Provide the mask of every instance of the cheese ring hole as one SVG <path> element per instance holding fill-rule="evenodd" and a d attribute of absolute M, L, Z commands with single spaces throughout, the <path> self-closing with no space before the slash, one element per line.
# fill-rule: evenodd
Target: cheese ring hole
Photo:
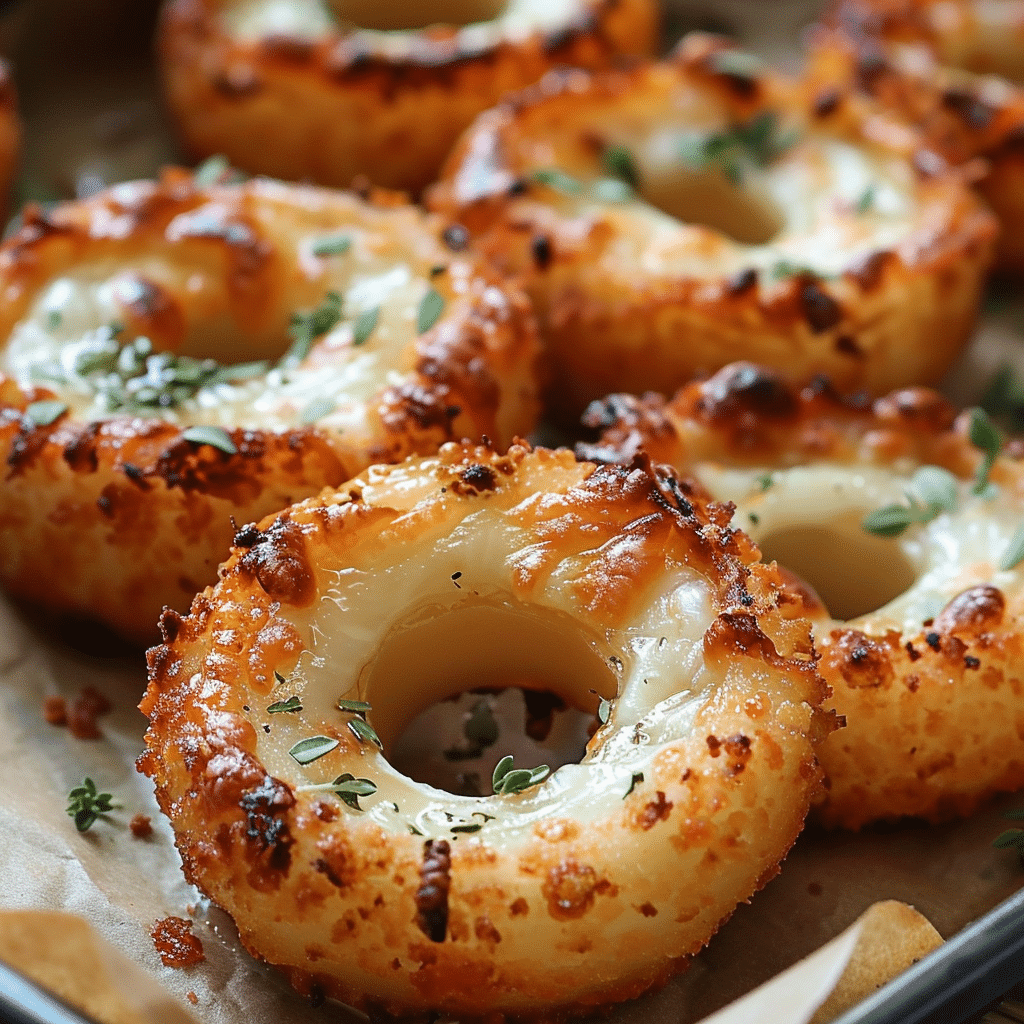
<path fill-rule="evenodd" d="M 437 759 L 462 736 L 462 716 L 480 699 L 479 690 L 500 691 L 491 703 L 508 720 L 518 717 L 502 691 L 524 686 L 535 694 L 549 693 L 577 714 L 560 713 L 558 727 L 545 739 L 547 755 L 564 764 L 581 756 L 601 698 L 610 699 L 616 695 L 616 671 L 595 651 L 595 640 L 585 635 L 570 617 L 550 610 L 538 610 L 502 602 L 475 602 L 441 612 L 429 608 L 392 627 L 373 661 L 361 673 L 357 693 L 373 708 L 368 716 L 394 766 L 416 780 L 423 770 L 432 777 L 438 776 Z M 483 774 L 488 763 L 516 750 L 499 747 L 510 738 L 518 745 L 537 743 L 525 735 L 526 712 L 519 712 L 519 728 L 484 751 L 472 770 L 480 771 L 485 795 L 490 793 L 489 777 Z M 459 788 L 458 775 L 461 767 L 446 773 L 453 790 Z M 448 722 L 448 731 L 443 734 L 432 731 L 439 718 Z M 462 693 L 470 696 L 447 707 L 437 706 Z M 519 697 L 519 706 L 529 705 L 526 697 Z M 544 760 L 553 769 L 560 765 Z"/>
<path fill-rule="evenodd" d="M 382 3 L 378 0 L 330 0 L 330 7 L 341 23 L 364 29 L 391 31 L 414 30 L 437 24 L 460 26 L 493 20 L 501 16 L 511 4 L 511 0 L 402 0 L 396 3 Z"/>
<path fill-rule="evenodd" d="M 832 617 L 838 620 L 850 620 L 877 610 L 909 590 L 915 582 L 916 573 L 897 542 L 867 533 L 851 522 L 848 528 L 813 525 L 789 526 L 772 531 L 758 541 L 765 562 L 775 561 L 810 585 L 819 597 Z"/>
<path fill-rule="evenodd" d="M 435 703 L 415 716 L 396 741 L 390 759 L 394 768 L 415 781 L 462 796 L 490 796 L 493 770 L 502 757 L 512 754 L 516 766 L 531 767 L 546 763 L 553 772 L 564 764 L 580 762 L 597 721 L 594 712 L 574 708 L 548 689 L 535 689 L 526 684 L 499 689 L 478 689 Z"/>
<path fill-rule="evenodd" d="M 758 245 L 771 243 L 785 227 L 785 214 L 769 195 L 743 182 L 733 182 L 718 168 L 691 170 L 683 166 L 675 166 L 670 169 L 642 169 L 638 192 L 644 201 L 686 224 L 701 225 L 724 234 L 741 244 Z"/>

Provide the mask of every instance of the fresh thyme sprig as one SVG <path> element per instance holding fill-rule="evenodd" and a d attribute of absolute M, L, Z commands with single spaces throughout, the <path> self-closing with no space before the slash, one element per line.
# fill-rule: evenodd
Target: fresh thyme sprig
<path fill-rule="evenodd" d="M 301 785 L 295 788 L 297 792 L 332 792 L 340 798 L 350 807 L 357 811 L 363 810 L 358 801 L 360 796 L 369 796 L 376 792 L 378 787 L 372 780 L 354 777 L 351 773 L 343 773 L 329 783 Z"/>
<path fill-rule="evenodd" d="M 908 505 L 892 504 L 875 510 L 867 515 L 862 522 L 862 529 L 880 537 L 897 537 L 913 524 L 924 524 L 932 521 L 944 512 L 951 512 L 955 510 L 957 498 L 957 481 L 953 473 L 936 466 L 923 466 L 915 473 L 910 485 L 913 493 L 907 492 Z"/>
<path fill-rule="evenodd" d="M 105 814 L 114 809 L 113 797 L 111 793 L 100 793 L 91 778 L 85 777 L 81 785 L 72 789 L 68 795 L 69 803 L 66 809 L 67 814 L 73 818 L 76 827 L 79 832 L 85 832 L 94 824 L 100 815 Z"/>
<path fill-rule="evenodd" d="M 549 766 L 543 765 L 530 769 L 514 769 L 513 764 L 513 755 L 506 755 L 497 763 L 492 776 L 492 785 L 495 795 L 513 795 L 521 792 L 543 781 L 551 772 Z"/>
<path fill-rule="evenodd" d="M 684 162 L 695 169 L 717 166 L 729 181 L 737 185 L 741 184 L 745 165 L 764 169 L 795 143 L 795 133 L 780 133 L 777 115 L 770 111 L 762 111 L 750 120 L 710 135 L 698 137 L 687 137 L 680 145 L 680 155 Z"/>

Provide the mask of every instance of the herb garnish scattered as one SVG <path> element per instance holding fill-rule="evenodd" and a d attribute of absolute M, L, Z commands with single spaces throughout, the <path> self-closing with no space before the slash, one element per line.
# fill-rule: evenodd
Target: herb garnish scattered
<path fill-rule="evenodd" d="M 1024 558 L 1024 523 L 1022 523 L 1015 532 L 1001 558 L 998 567 L 1001 571 L 1009 571 L 1015 568 Z"/>
<path fill-rule="evenodd" d="M 533 171 L 530 177 L 535 182 L 567 195 L 574 196 L 583 193 L 583 185 L 579 180 L 556 168 L 542 168 Z"/>
<path fill-rule="evenodd" d="M 299 420 L 302 424 L 309 425 L 316 422 L 334 411 L 336 407 L 335 399 L 325 396 L 312 399 L 299 413 Z"/>
<path fill-rule="evenodd" d="M 742 184 L 744 166 L 765 168 L 794 144 L 794 133 L 780 134 L 777 115 L 770 111 L 762 111 L 749 121 L 708 136 L 686 138 L 680 145 L 679 152 L 683 161 L 694 169 L 717 166 L 729 181 L 736 185 Z"/>
<path fill-rule="evenodd" d="M 537 784 L 545 779 L 550 772 L 549 766 L 543 765 L 530 769 L 513 769 L 513 755 L 506 755 L 497 763 L 492 776 L 492 787 L 495 795 L 511 795 L 519 793 Z"/>
<path fill-rule="evenodd" d="M 300 792 L 332 792 L 343 800 L 349 806 L 355 810 L 362 812 L 363 808 L 358 803 L 359 796 L 369 796 L 376 792 L 378 787 L 372 780 L 354 777 L 351 773 L 343 773 L 329 783 L 304 785 L 295 788 Z"/>
<path fill-rule="evenodd" d="M 351 248 L 351 238 L 347 235 L 333 235 L 318 240 L 311 248 L 313 255 L 322 258 L 346 253 Z"/>
<path fill-rule="evenodd" d="M 295 695 L 284 700 L 275 702 L 268 706 L 266 710 L 270 714 L 297 712 L 302 710 L 303 706 L 299 697 Z"/>
<path fill-rule="evenodd" d="M 603 151 L 602 162 L 605 170 L 614 177 L 625 183 L 632 190 L 636 190 L 639 185 L 639 174 L 631 152 L 623 146 L 610 146 Z"/>
<path fill-rule="evenodd" d="M 188 428 L 182 432 L 182 439 L 197 445 L 208 445 L 230 455 L 237 454 L 238 450 L 229 434 L 224 428 L 218 426 L 199 425 Z"/>
<path fill-rule="evenodd" d="M 78 832 L 85 832 L 94 824 L 99 816 L 108 812 L 114 808 L 112 793 L 99 793 L 91 777 L 85 777 L 81 785 L 72 789 L 68 795 L 69 803 L 66 809 L 67 814 L 73 818 Z"/>
<path fill-rule="evenodd" d="M 866 516 L 862 522 L 862 529 L 880 537 L 897 537 L 911 524 L 922 524 L 930 522 L 943 512 L 953 512 L 956 506 L 957 492 L 957 477 L 938 466 L 923 466 L 915 473 L 910 485 L 915 493 L 907 492 L 908 505 L 893 504 L 877 509 Z"/>
<path fill-rule="evenodd" d="M 301 362 L 309 353 L 315 340 L 330 331 L 341 319 L 342 299 L 339 293 L 332 291 L 327 293 L 320 305 L 307 312 L 298 312 L 293 315 L 289 331 L 293 343 L 281 363 L 294 365 Z"/>
<path fill-rule="evenodd" d="M 630 785 L 623 797 L 623 800 L 630 795 L 638 784 L 644 781 L 644 772 L 634 772 L 632 775 Z"/>
<path fill-rule="evenodd" d="M 353 330 L 353 345 L 359 346 L 365 343 L 373 332 L 377 325 L 381 307 L 377 305 L 360 313 L 355 322 Z"/>
<path fill-rule="evenodd" d="M 1024 866 L 1024 828 L 1013 828 L 1005 831 L 993 841 L 992 846 L 998 849 L 1015 848 L 1022 866 Z M 1005 812 L 1003 817 L 1009 820 L 1024 820 L 1024 808 Z"/>
<path fill-rule="evenodd" d="M 25 410 L 25 415 L 34 426 L 41 427 L 49 426 L 62 416 L 69 408 L 67 404 L 56 400 L 41 400 L 29 404 Z"/>
<path fill-rule="evenodd" d="M 58 310 L 52 309 L 47 312 L 46 327 L 50 332 L 57 330 L 61 325 L 63 321 L 63 314 Z"/>
<path fill-rule="evenodd" d="M 983 453 L 983 459 L 976 472 L 973 493 L 979 495 L 983 494 L 989 490 L 989 476 L 1003 444 L 1003 436 L 983 408 L 975 407 L 969 410 L 968 436 L 971 443 Z"/>
<path fill-rule="evenodd" d="M 485 749 L 493 745 L 499 737 L 499 728 L 490 701 L 484 698 L 474 704 L 463 724 L 463 731 L 466 741 L 463 745 L 451 747 L 443 752 L 445 758 L 449 760 L 465 760 L 479 757 Z"/>
<path fill-rule="evenodd" d="M 364 701 L 339 698 L 336 703 L 337 709 L 356 714 L 363 715 L 371 709 L 371 704 Z"/>
<path fill-rule="evenodd" d="M 301 740 L 290 748 L 289 753 L 299 764 L 306 765 L 324 756 L 336 748 L 339 744 L 339 740 L 329 736 L 318 735 Z"/>
<path fill-rule="evenodd" d="M 990 415 L 999 419 L 1015 433 L 1024 427 L 1024 380 L 1008 362 L 999 367 L 989 382 L 980 401 L 980 406 Z"/>
<path fill-rule="evenodd" d="M 421 335 L 434 326 L 444 308 L 445 301 L 441 294 L 431 287 L 422 298 L 417 312 L 417 332 Z"/>
<path fill-rule="evenodd" d="M 867 213 L 874 205 L 877 192 L 877 187 L 874 183 L 870 183 L 857 201 L 854 208 L 856 213 L 862 215 Z"/>
<path fill-rule="evenodd" d="M 773 486 L 775 481 L 773 473 L 766 473 L 760 475 L 755 479 L 761 491 L 764 492 L 768 490 Z"/>
<path fill-rule="evenodd" d="M 602 697 L 599 700 L 599 704 L 597 714 L 598 719 L 601 724 L 606 724 L 608 721 L 610 716 L 612 705 L 610 701 Z"/>
<path fill-rule="evenodd" d="M 383 749 L 383 745 L 376 732 L 370 724 L 363 719 L 358 717 L 350 720 L 347 724 L 349 729 L 361 742 L 366 741 L 371 742 L 381 749 Z"/>

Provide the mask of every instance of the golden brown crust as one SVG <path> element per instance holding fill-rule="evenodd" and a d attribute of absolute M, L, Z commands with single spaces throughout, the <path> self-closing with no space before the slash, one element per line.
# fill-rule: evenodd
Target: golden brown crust
<path fill-rule="evenodd" d="M 438 27 L 427 31 L 378 34 L 337 28 L 302 39 L 270 35 L 250 41 L 231 35 L 222 22 L 223 13 L 234 5 L 224 0 L 172 0 L 164 5 L 158 40 L 164 86 L 170 107 L 185 143 L 196 157 L 224 152 L 239 168 L 284 178 L 347 187 L 361 174 L 378 184 L 417 192 L 432 180 L 455 139 L 476 114 L 492 105 L 506 92 L 538 80 L 545 71 L 562 64 L 604 68 L 623 56 L 643 56 L 653 51 L 657 32 L 656 6 L 649 0 L 575 0 L 567 5 L 566 22 L 559 29 L 499 39 L 483 49 L 464 32 Z M 393 44 L 404 39 L 399 57 Z"/>
<path fill-rule="evenodd" d="M 809 35 L 811 77 L 837 96 L 836 102 L 859 105 L 867 98 L 893 111 L 920 134 L 922 145 L 947 164 L 970 167 L 978 189 L 994 210 L 1002 226 L 996 249 L 996 268 L 1018 275 L 1024 270 L 1024 209 L 1020 197 L 1024 189 L 1024 93 L 1019 86 L 1018 52 L 1024 37 L 1024 23 L 986 25 L 977 0 L 938 4 L 933 0 L 843 0 L 832 5 L 825 24 L 816 26 Z M 981 76 L 1013 75 L 1009 80 Z"/>
<path fill-rule="evenodd" d="M 843 510 L 826 509 L 820 489 L 810 498 L 797 482 L 816 471 L 835 470 L 828 487 L 850 486 L 878 471 L 896 481 L 895 501 L 906 502 L 916 468 L 941 467 L 960 481 L 956 507 L 921 529 L 917 542 L 923 549 L 908 589 L 880 608 L 844 622 L 833 621 L 815 593 L 788 586 L 779 599 L 813 620 L 821 670 L 833 692 L 827 705 L 846 718 L 846 727 L 825 741 L 821 755 L 831 788 L 817 815 L 828 825 L 856 828 L 870 821 L 912 815 L 936 821 L 970 813 L 990 794 L 1024 787 L 1024 760 L 1016 754 L 1024 726 L 1019 667 L 1024 647 L 1024 572 L 1019 565 L 1006 569 L 999 564 L 1021 516 L 1024 475 L 1020 462 L 1004 453 L 991 472 L 999 493 L 986 499 L 971 497 L 971 484 L 984 456 L 967 437 L 967 424 L 939 394 L 923 388 L 906 389 L 874 401 L 844 398 L 823 383 L 797 392 L 765 368 L 741 363 L 680 391 L 674 397 L 614 395 L 591 407 L 586 418 L 602 439 L 580 447 L 586 457 L 630 459 L 640 450 L 696 476 L 717 495 L 737 501 L 737 518 L 757 534 L 767 516 L 768 498 L 787 493 L 793 522 L 827 524 Z M 723 494 L 728 469 L 739 472 L 749 483 Z M 888 556 L 891 572 L 903 558 L 894 540 Z M 758 539 L 769 547 L 780 525 Z"/>
<path fill-rule="evenodd" d="M 724 527 L 729 514 L 694 487 L 641 461 L 626 468 L 577 464 L 569 452 L 448 445 L 434 458 L 381 468 L 246 531 L 215 587 L 198 596 L 188 617 L 166 616 L 164 644 L 150 652 L 150 686 L 142 706 L 151 722 L 139 768 L 153 777 L 161 806 L 174 824 L 187 876 L 234 916 L 246 947 L 284 970 L 295 987 L 398 1014 L 434 1009 L 467 1018 L 582 1013 L 659 985 L 703 944 L 733 907 L 774 874 L 820 781 L 813 749 L 834 724 L 814 708 L 824 693 L 810 653 L 807 625 L 773 607 L 778 576 L 752 560 L 747 538 Z M 581 707 L 594 708 L 595 689 L 615 699 L 585 758 L 518 796 L 454 797 L 396 775 L 369 741 L 358 739 L 336 704 L 338 695 L 370 701 L 367 719 L 386 740 L 438 684 L 427 665 L 441 657 L 442 673 L 459 675 L 459 658 L 479 656 L 512 672 L 536 644 L 530 631 L 499 642 L 478 632 L 436 652 L 420 646 L 412 663 L 377 682 L 372 668 L 401 634 L 397 626 L 486 610 L 517 608 L 530 624 L 555 615 L 562 644 L 581 630 L 594 646 L 596 671 L 554 671 L 544 682 Z M 378 786 L 358 807 L 301 786 L 346 770 Z M 288 751 L 293 738 L 315 733 L 338 741 L 313 767 L 300 768 Z M 684 649 L 695 655 L 696 706 L 686 712 Z M 303 704 L 296 716 L 263 712 L 287 691 Z M 648 632 L 666 660 L 637 655 Z M 689 616 L 668 613 L 674 600 L 692 603 Z M 686 595 L 688 586 L 707 596 L 707 612 Z M 464 565 L 460 588 L 451 587 L 450 565 Z M 260 568 L 284 566 L 269 584 Z M 305 581 L 311 576 L 318 599 L 310 603 Z"/>
<path fill-rule="evenodd" d="M 818 95 L 761 70 L 739 74 L 728 69 L 744 56 L 708 37 L 687 37 L 672 61 L 601 75 L 570 71 L 551 77 L 480 117 L 454 150 L 428 203 L 482 235 L 482 245 L 499 267 L 522 275 L 535 304 L 559 380 L 551 399 L 562 412 L 577 413 L 587 401 L 611 391 L 673 391 L 692 377 L 746 357 L 774 366 L 796 383 L 825 372 L 843 388 L 882 393 L 899 385 L 936 381 L 971 331 L 996 228 L 990 216 L 956 175 L 923 176 L 912 169 L 914 136 L 890 119 L 868 118 L 850 108 L 821 106 Z M 643 198 L 650 189 L 656 206 L 659 176 L 688 173 L 684 145 L 694 133 L 775 124 L 781 155 L 741 169 L 752 184 L 731 187 L 712 157 L 698 187 L 708 189 L 705 202 L 687 216 L 716 218 L 729 204 L 765 203 L 781 221 L 749 244 L 739 242 L 728 231 L 666 216 L 647 202 L 607 203 L 589 198 L 610 147 L 631 149 Z M 873 195 L 871 181 L 880 193 L 892 185 L 899 216 L 858 207 Z M 567 197 L 537 178 L 555 168 L 583 183 Z M 840 166 L 869 185 L 862 193 L 842 195 L 838 182 Z M 677 135 L 679 155 L 664 155 Z M 749 228 L 750 217 L 736 215 L 740 230 Z"/>
<path fill-rule="evenodd" d="M 204 190 L 176 171 L 156 183 L 135 183 L 47 213 L 29 209 L 22 229 L 0 250 L 0 279 L 6 298 L 0 317 L 0 334 L 9 338 L 34 316 L 47 289 L 64 277 L 91 294 L 109 280 L 127 340 L 144 334 L 158 350 L 193 352 L 232 363 L 266 355 L 272 363 L 288 346 L 287 325 L 292 312 L 315 305 L 335 270 L 308 255 L 309 237 L 322 238 L 350 226 L 355 246 L 379 271 L 407 259 L 414 278 L 436 262 L 445 269 L 430 280 L 446 304 L 435 324 L 418 336 L 411 323 L 399 348 L 374 354 L 375 342 L 311 351 L 324 370 L 358 352 L 373 361 L 352 396 L 332 377 L 330 397 L 339 407 L 352 400 L 355 419 L 332 425 L 330 414 L 312 424 L 287 396 L 265 414 L 239 403 L 223 424 L 235 453 L 193 440 L 186 433 L 200 410 L 173 414 L 171 422 L 148 413 L 83 414 L 59 383 L 32 382 L 10 365 L 0 380 L 0 449 L 6 468 L 0 519 L 3 582 L 12 592 L 48 606 L 94 616 L 134 639 L 151 640 L 163 605 L 185 610 L 195 592 L 212 580 L 233 536 L 232 522 L 250 521 L 345 479 L 372 462 L 399 460 L 414 452 L 428 453 L 450 438 L 485 435 L 506 440 L 532 427 L 536 411 L 536 338 L 526 298 L 476 265 L 471 254 L 453 254 L 442 240 L 446 227 L 381 195 L 377 207 L 345 195 L 257 182 Z M 26 411 L 39 401 L 67 402 L 64 413 L 43 426 Z"/>

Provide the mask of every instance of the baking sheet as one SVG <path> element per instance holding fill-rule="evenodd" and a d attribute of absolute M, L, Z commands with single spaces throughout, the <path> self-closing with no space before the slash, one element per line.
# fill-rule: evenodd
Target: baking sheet
<path fill-rule="evenodd" d="M 262 1020 L 302 1024 L 322 1015 L 241 950 L 231 922 L 184 883 L 169 829 L 158 816 L 148 781 L 133 771 L 146 723 L 135 707 L 146 682 L 140 653 L 128 651 L 96 631 L 0 602 L 0 756 L 5 772 L 0 797 L 0 862 L 7 882 L 0 904 L 9 907 L 66 909 L 86 917 L 112 943 L 183 1000 L 204 1024 L 233 1024 Z M 1024 805 L 1024 796 L 1009 796 L 993 803 L 965 822 L 938 827 L 909 824 L 871 829 L 855 835 L 808 830 L 797 843 L 778 878 L 738 911 L 688 971 L 659 992 L 619 1008 L 610 1019 L 617 1024 L 688 1024 L 710 1013 L 835 937 L 875 900 L 894 898 L 913 904 L 949 937 L 1023 885 L 1024 874 L 1014 852 L 993 850 L 991 840 L 1007 827 L 1003 811 Z M 16 56 L 28 130 L 22 196 L 41 199 L 88 193 L 117 178 L 146 175 L 175 155 L 157 101 L 149 54 L 152 0 L 27 0 L 0 25 L 0 43 Z M 677 3 L 673 8 L 674 28 L 711 24 L 723 27 L 749 26 L 748 42 L 760 52 L 790 59 L 810 4 L 730 1 L 711 4 Z M 989 374 L 1006 359 L 1018 360 L 1024 303 L 1002 291 L 988 311 L 979 337 L 948 381 L 947 392 L 959 402 L 972 402 Z M 78 740 L 42 718 L 45 696 L 75 698 L 89 685 L 107 696 L 113 711 L 100 719 L 102 739 Z M 162 966 L 148 932 L 155 921 L 168 915 L 192 916 L 208 957 L 201 967 L 176 970 Z M 87 774 L 123 805 L 86 834 L 78 834 L 64 810 L 68 793 Z M 135 812 L 153 816 L 154 833 L 144 840 L 133 836 L 127 824 Z M 360 1017 L 338 1006 L 329 1016 L 341 1020 Z"/>

